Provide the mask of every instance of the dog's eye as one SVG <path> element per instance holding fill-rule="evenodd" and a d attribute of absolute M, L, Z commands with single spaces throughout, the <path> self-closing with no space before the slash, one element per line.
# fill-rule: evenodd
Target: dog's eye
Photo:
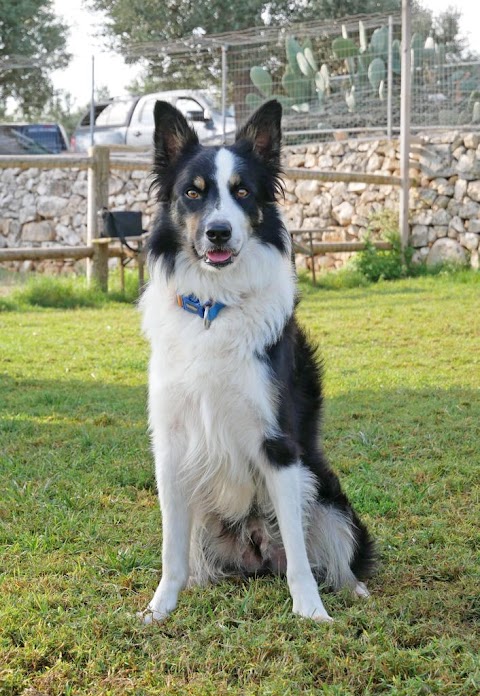
<path fill-rule="evenodd" d="M 200 193 L 195 189 L 190 188 L 185 191 L 185 195 L 189 198 L 193 200 L 196 200 L 200 198 Z"/>
<path fill-rule="evenodd" d="M 249 190 L 244 187 L 239 187 L 235 192 L 236 197 L 239 198 L 243 199 L 247 197 L 249 194 L 250 193 Z"/>

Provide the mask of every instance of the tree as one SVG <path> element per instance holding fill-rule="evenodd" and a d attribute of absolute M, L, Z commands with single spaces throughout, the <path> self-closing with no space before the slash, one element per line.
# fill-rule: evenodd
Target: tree
<path fill-rule="evenodd" d="M 68 64 L 70 57 L 65 48 L 68 28 L 57 19 L 51 6 L 51 0 L 0 0 L 0 98 L 4 101 L 10 97 L 16 100 L 21 111 L 26 114 L 42 108 L 53 95 L 53 86 L 49 77 L 49 73 Z"/>
<path fill-rule="evenodd" d="M 445 45 L 448 58 L 453 61 L 457 61 L 463 59 L 475 59 L 479 57 L 471 52 L 468 47 L 466 38 L 461 35 L 460 30 L 461 11 L 454 6 L 450 6 L 445 10 L 439 13 L 435 13 L 430 9 L 422 6 L 420 2 L 414 2 L 412 14 L 412 30 L 423 35 L 432 37 L 435 43 Z"/>
<path fill-rule="evenodd" d="M 309 21 L 313 19 L 334 18 L 340 15 L 385 11 L 398 8 L 400 0 L 295 0 L 245 0 L 241 2 L 231 3 L 226 0 L 178 0 L 174 1 L 154 0 L 87 0 L 90 8 L 105 13 L 107 21 L 104 28 L 112 45 L 125 55 L 130 55 L 133 46 L 144 43 L 157 44 L 159 49 L 142 52 L 142 47 L 135 49 L 135 57 L 146 59 L 147 67 L 144 77 L 130 86 L 130 90 L 138 92 L 171 89 L 188 84 L 192 88 L 216 86 L 220 85 L 220 54 L 217 49 L 208 54 L 189 50 L 169 58 L 162 53 L 162 46 L 171 41 L 200 34 L 211 34 L 236 31 L 257 26 L 282 26 L 292 22 Z M 250 89 L 249 66 L 243 59 L 237 60 L 244 47 L 231 47 L 228 52 L 229 69 L 234 66 L 235 77 L 230 89 L 239 116 L 243 110 L 245 94 Z M 245 63 L 241 71 L 238 67 L 240 63 Z"/>
<path fill-rule="evenodd" d="M 365 13 L 384 12 L 399 9 L 401 0 L 310 0 L 306 2 L 299 0 L 244 0 L 240 3 L 231 3 L 224 0 L 178 0 L 174 2 L 166 2 L 162 0 L 88 0 L 89 7 L 95 10 L 105 12 L 107 19 L 105 29 L 114 45 L 124 52 L 132 43 L 157 40 L 164 42 L 192 35 L 200 29 L 203 33 L 211 34 L 234 31 L 267 24 L 280 26 L 288 23 L 332 18 Z"/>

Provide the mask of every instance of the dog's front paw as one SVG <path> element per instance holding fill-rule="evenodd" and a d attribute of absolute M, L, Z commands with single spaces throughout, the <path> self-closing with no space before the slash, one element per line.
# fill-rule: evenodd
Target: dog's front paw
<path fill-rule="evenodd" d="M 293 605 L 293 612 L 301 617 L 313 619 L 318 622 L 334 622 L 327 612 L 317 592 L 317 596 L 305 596 L 295 599 Z"/>
<path fill-rule="evenodd" d="M 154 609 L 149 606 L 144 610 L 137 613 L 137 618 L 145 625 L 150 625 L 154 623 L 161 623 L 168 617 L 171 612 L 169 611 L 159 611 Z"/>
<path fill-rule="evenodd" d="M 177 606 L 177 592 L 163 592 L 161 593 L 156 593 L 152 600 L 144 611 L 138 613 L 137 615 L 143 624 L 148 625 L 155 623 L 161 623 L 166 619 Z"/>
<path fill-rule="evenodd" d="M 309 618 L 317 622 L 324 622 L 329 623 L 333 622 L 333 618 L 327 613 L 323 606 L 310 606 L 312 605 L 299 609 L 294 609 L 294 613 L 304 618 Z"/>

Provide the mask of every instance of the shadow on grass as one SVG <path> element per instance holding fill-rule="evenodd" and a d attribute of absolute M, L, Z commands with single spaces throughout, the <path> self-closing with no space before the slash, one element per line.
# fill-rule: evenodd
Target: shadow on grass
<path fill-rule="evenodd" d="M 355 502 L 372 515 L 393 513 L 405 492 L 423 508 L 421 496 L 431 485 L 436 491 L 438 483 L 456 493 L 461 491 L 463 477 L 472 480 L 476 462 L 480 461 L 480 403 L 477 390 L 464 388 L 444 389 L 422 389 L 360 390 L 327 399 L 323 430 L 326 452 L 334 467 L 339 472 Z M 140 459 L 153 471 L 147 432 L 146 388 L 69 380 L 17 380 L 4 375 L 0 380 L 2 392 L 0 403 L 0 453 L 7 461 L 7 469 L 10 474 L 32 476 L 32 461 L 36 462 L 35 475 L 49 475 L 49 462 L 57 467 L 55 475 L 75 469 L 92 473 L 95 462 L 100 463 L 102 476 L 108 476 L 109 467 L 115 468 L 117 478 L 123 462 L 131 470 Z M 144 469 L 138 480 L 142 488 L 147 483 Z M 136 479 L 132 473 L 132 486 Z"/>

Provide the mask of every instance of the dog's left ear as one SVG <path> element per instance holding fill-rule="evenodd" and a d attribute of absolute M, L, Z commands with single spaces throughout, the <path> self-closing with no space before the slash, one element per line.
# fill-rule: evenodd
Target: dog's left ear
<path fill-rule="evenodd" d="M 166 167 L 173 163 L 183 151 L 190 147 L 198 145 L 199 141 L 196 133 L 189 125 L 181 112 L 167 102 L 161 101 L 156 101 L 154 109 L 154 115 L 155 129 L 154 134 L 155 162 L 156 166 L 161 168 Z"/>
<path fill-rule="evenodd" d="M 236 136 L 236 141 L 243 140 L 251 141 L 254 151 L 263 159 L 277 167 L 280 163 L 281 133 L 281 127 L 282 105 L 276 100 L 270 100 L 261 106 L 250 118 L 245 125 L 238 130 Z"/>

